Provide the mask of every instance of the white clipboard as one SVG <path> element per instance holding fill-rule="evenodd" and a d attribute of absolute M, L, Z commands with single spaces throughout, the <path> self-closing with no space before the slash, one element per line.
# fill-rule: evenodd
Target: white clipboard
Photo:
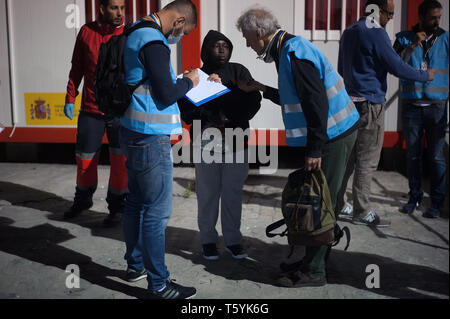
<path fill-rule="evenodd" d="M 218 97 L 231 91 L 227 87 L 220 83 L 209 81 L 207 80 L 209 75 L 204 72 L 200 69 L 197 69 L 198 71 L 200 81 L 198 85 L 186 93 L 185 97 L 192 103 L 197 106 L 197 107 Z M 183 73 L 177 77 L 179 78 L 183 77 Z"/>

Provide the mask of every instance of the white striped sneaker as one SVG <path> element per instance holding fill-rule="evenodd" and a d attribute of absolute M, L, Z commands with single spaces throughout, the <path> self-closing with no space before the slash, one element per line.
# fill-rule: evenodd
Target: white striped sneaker
<path fill-rule="evenodd" d="M 151 299 L 189 299 L 193 298 L 196 294 L 196 289 L 193 287 L 185 287 L 175 283 L 171 280 L 168 280 L 165 287 L 160 291 L 151 291 L 149 297 Z"/>
<path fill-rule="evenodd" d="M 348 220 L 353 218 L 353 207 L 350 203 L 346 202 L 344 207 L 341 210 L 338 217 L 343 219 Z"/>
<path fill-rule="evenodd" d="M 371 210 L 363 217 L 357 216 L 359 217 L 355 217 L 352 219 L 352 223 L 356 225 L 364 225 L 376 227 L 387 227 L 391 225 L 391 224 L 390 220 L 380 219 L 378 215 L 377 215 L 375 211 Z"/>

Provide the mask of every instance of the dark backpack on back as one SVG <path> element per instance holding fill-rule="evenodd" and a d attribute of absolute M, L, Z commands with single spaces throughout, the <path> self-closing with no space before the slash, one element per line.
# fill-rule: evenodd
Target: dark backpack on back
<path fill-rule="evenodd" d="M 122 34 L 113 36 L 108 42 L 101 45 L 94 77 L 95 94 L 96 100 L 99 110 L 105 114 L 105 116 L 110 117 L 122 116 L 130 104 L 134 90 L 145 82 L 147 78 L 142 79 L 139 83 L 133 85 L 125 83 L 125 72 L 123 56 L 127 38 L 133 31 L 145 27 L 160 28 L 157 24 L 151 21 L 143 21 L 133 26 L 126 25 Z"/>

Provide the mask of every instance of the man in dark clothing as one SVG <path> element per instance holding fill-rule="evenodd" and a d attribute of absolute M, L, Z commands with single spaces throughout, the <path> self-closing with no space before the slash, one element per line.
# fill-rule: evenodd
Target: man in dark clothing
<path fill-rule="evenodd" d="M 380 227 L 387 227 L 391 224 L 389 220 L 381 219 L 371 206 L 370 195 L 372 177 L 377 168 L 383 144 L 386 104 L 387 72 L 401 78 L 425 82 L 433 78 L 433 71 L 428 72 L 415 69 L 403 62 L 393 49 L 385 27 L 394 14 L 394 0 L 369 0 L 365 5 L 378 7 L 378 15 L 373 16 L 368 13 L 357 22 L 346 29 L 341 37 L 339 50 L 338 71 L 343 77 L 346 89 L 354 102 L 361 116 L 361 125 L 358 131 L 358 135 L 337 200 L 337 206 L 336 213 L 351 219 L 353 224 Z M 352 198 L 353 196 L 353 207 L 344 201 L 348 181 L 354 170 Z"/>
<path fill-rule="evenodd" d="M 198 203 L 198 223 L 201 241 L 205 258 L 209 260 L 217 260 L 219 255 L 216 245 L 218 238 L 216 227 L 219 211 L 219 202 L 221 198 L 221 220 L 223 236 L 227 249 L 235 259 L 247 258 L 247 253 L 241 244 L 242 236 L 240 230 L 242 206 L 242 191 L 249 169 L 247 152 L 248 134 L 239 134 L 249 128 L 249 120 L 256 114 L 260 107 L 261 97 L 259 92 L 246 93 L 238 88 L 235 83 L 239 81 L 252 81 L 251 73 L 241 64 L 229 62 L 233 48 L 231 41 L 225 36 L 219 32 L 211 30 L 204 39 L 201 51 L 201 56 L 203 63 L 202 70 L 208 74 L 214 73 L 219 75 L 223 84 L 229 88 L 230 92 L 202 105 L 197 107 L 185 99 L 179 101 L 182 118 L 188 125 L 194 121 L 194 126 L 198 125 L 197 119 L 201 121 L 201 130 L 192 131 L 200 136 L 192 136 L 195 145 L 202 144 L 202 154 L 209 153 L 210 147 L 212 152 L 216 153 L 217 162 L 209 163 L 203 161 L 195 164 L 196 172 L 196 191 Z M 210 137 L 211 129 L 218 129 L 222 136 L 218 142 L 201 139 Z M 227 140 L 226 136 L 232 129 L 237 129 L 233 140 Z M 231 160 L 227 160 L 228 155 Z"/>
<path fill-rule="evenodd" d="M 279 29 L 278 22 L 272 14 L 263 9 L 250 9 L 238 19 L 237 26 L 242 32 L 248 47 L 252 48 L 265 63 L 275 62 L 278 74 L 278 90 L 254 81 L 239 84 L 240 88 L 246 91 L 259 90 L 265 92 L 263 96 L 282 106 L 282 112 L 286 135 L 286 141 L 289 146 L 306 146 L 305 169 L 309 171 L 322 169 L 328 182 L 333 208 L 336 202 L 337 192 L 341 184 L 348 158 L 354 145 L 359 116 L 357 111 L 346 92 L 342 82 L 323 53 L 310 42 L 301 37 L 292 35 Z M 300 269 L 294 272 L 288 277 L 283 277 L 279 284 L 290 287 L 322 286 L 326 284 L 326 257 L 329 251 L 328 245 L 314 247 L 308 246 Z"/>
<path fill-rule="evenodd" d="M 120 220 L 123 210 L 124 197 L 127 191 L 127 176 L 125 166 L 125 158 L 120 147 L 119 137 L 120 121 L 118 117 L 112 118 L 106 118 L 96 104 L 94 88 L 94 76 L 100 47 L 102 43 L 106 43 L 112 36 L 122 34 L 123 27 L 124 0 L 101 0 L 100 5 L 100 15 L 98 20 L 87 24 L 82 27 L 77 37 L 72 59 L 72 65 L 67 86 L 66 103 L 64 109 L 65 114 L 71 121 L 73 117 L 75 100 L 78 93 L 77 89 L 84 77 L 84 83 L 81 110 L 78 120 L 76 147 L 77 176 L 75 197 L 73 206 L 63 215 L 66 220 L 79 215 L 82 211 L 90 208 L 93 204 L 92 198 L 98 184 L 97 168 L 103 137 L 106 131 L 109 143 L 110 175 L 106 200 L 108 204 L 109 215 L 104 221 L 104 226 L 112 226 L 117 224 Z"/>

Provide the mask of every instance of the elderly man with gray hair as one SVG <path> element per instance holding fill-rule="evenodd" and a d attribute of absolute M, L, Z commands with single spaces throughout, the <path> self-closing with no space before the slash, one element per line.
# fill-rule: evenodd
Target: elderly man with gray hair
<path fill-rule="evenodd" d="M 299 36 L 292 35 L 280 28 L 276 18 L 268 11 L 262 8 L 252 8 L 241 15 L 237 22 L 237 27 L 242 33 L 248 47 L 252 48 L 265 63 L 275 62 L 278 75 L 278 89 L 272 88 L 255 81 L 237 84 L 244 91 L 261 90 L 266 98 L 281 106 L 286 136 L 286 143 L 292 147 L 306 146 L 306 154 L 304 164 L 307 171 L 322 169 L 328 182 L 333 208 L 336 204 L 337 194 L 342 182 L 348 159 L 355 142 L 359 119 L 359 115 L 345 88 L 342 80 L 323 53 L 309 41 Z M 300 267 L 283 279 L 278 283 L 290 287 L 322 286 L 326 284 L 326 257 L 329 252 L 330 245 L 306 247 L 306 253 Z M 299 165 L 303 165 L 303 161 L 299 159 Z"/>

